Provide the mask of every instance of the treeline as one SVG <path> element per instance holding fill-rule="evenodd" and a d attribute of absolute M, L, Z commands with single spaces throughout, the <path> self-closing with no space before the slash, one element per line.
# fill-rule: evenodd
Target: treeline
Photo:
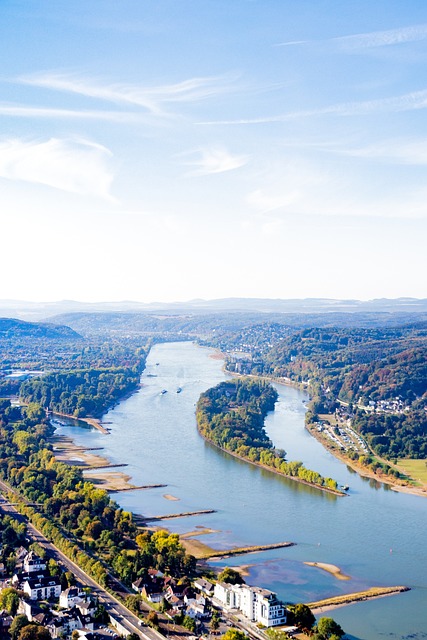
<path fill-rule="evenodd" d="M 337 484 L 335 480 L 323 477 L 316 472 L 305 468 L 300 461 L 285 461 L 285 451 L 275 449 L 264 428 L 264 421 L 268 411 L 273 410 L 277 397 L 277 391 L 266 381 L 242 378 L 223 382 L 202 394 L 197 404 L 196 417 L 200 433 L 209 441 L 223 449 L 251 462 L 266 466 L 283 475 L 315 485 L 322 488 L 337 490 Z"/>
<path fill-rule="evenodd" d="M 99 417 L 127 393 L 132 391 L 138 386 L 145 359 L 133 367 L 117 367 L 106 369 L 98 369 L 76 370 L 48 374 L 40 378 L 35 378 L 25 381 L 20 387 L 20 395 L 25 403 L 34 402 L 52 411 L 82 417 L 90 416 Z"/>
<path fill-rule="evenodd" d="M 12 407 L 7 399 L 0 403 L 0 476 L 12 486 L 28 503 L 21 503 L 20 509 L 50 539 L 67 555 L 102 584 L 107 584 L 109 569 L 130 587 L 133 580 L 145 574 L 149 568 L 155 568 L 178 577 L 192 574 L 195 569 L 195 558 L 187 555 L 177 536 L 163 532 L 139 534 L 131 513 L 124 511 L 111 499 L 106 491 L 97 488 L 83 478 L 82 471 L 78 468 L 56 461 L 47 440 L 52 430 L 41 407 L 33 403 L 26 407 Z"/>

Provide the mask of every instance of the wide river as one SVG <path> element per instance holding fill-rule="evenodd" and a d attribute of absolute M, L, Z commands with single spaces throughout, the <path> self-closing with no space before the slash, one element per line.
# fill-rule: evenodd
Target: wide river
<path fill-rule="evenodd" d="M 427 638 L 427 499 L 395 492 L 384 485 L 362 478 L 328 453 L 304 428 L 307 394 L 290 387 L 277 385 L 279 396 L 275 411 L 267 417 L 266 428 L 275 445 L 288 451 L 288 460 L 295 459 L 351 488 L 348 497 L 336 497 L 286 479 L 235 459 L 205 443 L 196 430 L 195 405 L 201 392 L 225 379 L 221 361 L 212 357 L 213 352 L 188 343 L 157 344 L 150 352 L 142 379 L 143 387 L 103 417 L 112 431 L 106 436 L 98 431 L 69 425 L 59 428 L 58 433 L 71 436 L 78 444 L 104 448 L 103 454 L 115 463 L 128 463 L 127 471 L 136 485 L 166 483 L 168 488 L 117 493 L 114 497 L 124 509 L 150 516 L 215 508 L 216 513 L 165 521 L 171 531 L 182 533 L 206 527 L 216 531 L 199 538 L 215 548 L 294 541 L 297 546 L 234 558 L 217 564 L 250 565 L 247 582 L 273 590 L 286 602 L 307 602 L 329 596 L 358 591 L 370 586 L 407 585 L 412 589 L 406 593 L 340 608 L 330 613 L 352 637 L 365 640 Z M 342 581 L 319 569 L 304 565 L 305 560 L 337 564 L 352 579 Z M 174 502 L 164 497 L 169 494 L 179 499 Z"/>

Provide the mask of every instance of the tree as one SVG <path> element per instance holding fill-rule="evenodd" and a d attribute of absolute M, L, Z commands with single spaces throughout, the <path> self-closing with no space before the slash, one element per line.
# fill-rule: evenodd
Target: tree
<path fill-rule="evenodd" d="M 18 608 L 19 602 L 19 594 L 15 589 L 11 587 L 7 587 L 1 591 L 0 596 L 0 606 L 7 611 L 10 615 L 15 616 Z"/>
<path fill-rule="evenodd" d="M 310 609 L 306 604 L 299 603 L 290 608 L 292 615 L 294 623 L 296 626 L 306 631 L 310 631 L 315 623 L 315 618 Z"/>
<path fill-rule="evenodd" d="M 148 614 L 147 615 L 146 620 L 149 625 L 155 628 L 157 628 L 159 624 L 159 620 L 158 615 L 154 610 L 150 610 Z"/>
<path fill-rule="evenodd" d="M 220 615 L 218 611 L 217 610 L 213 610 L 210 625 L 210 627 L 212 631 L 216 631 L 219 627 L 220 623 Z"/>
<path fill-rule="evenodd" d="M 242 631 L 239 630 L 233 627 L 233 628 L 228 629 L 226 633 L 222 636 L 222 640 L 249 640 L 248 636 Z"/>
<path fill-rule="evenodd" d="M 344 634 L 344 632 L 340 625 L 333 620 L 332 618 L 328 617 L 322 617 L 318 622 L 315 628 L 315 634 L 314 636 L 315 640 L 333 640 L 333 638 L 341 638 Z"/>
<path fill-rule="evenodd" d="M 10 633 L 12 640 L 16 640 L 20 634 L 22 628 L 28 625 L 29 621 L 26 615 L 19 614 L 15 616 L 10 627 Z"/>
<path fill-rule="evenodd" d="M 218 579 L 219 581 L 231 584 L 242 584 L 245 582 L 242 576 L 239 572 L 231 568 L 227 567 L 219 574 Z"/>
<path fill-rule="evenodd" d="M 48 630 L 44 627 L 38 624 L 30 623 L 22 628 L 18 638 L 18 640 L 51 640 L 51 636 Z"/>

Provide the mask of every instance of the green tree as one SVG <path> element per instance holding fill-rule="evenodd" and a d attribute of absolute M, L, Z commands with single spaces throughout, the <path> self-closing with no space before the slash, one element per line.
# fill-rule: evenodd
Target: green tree
<path fill-rule="evenodd" d="M 322 617 L 318 622 L 315 628 L 315 634 L 314 636 L 315 640 L 333 640 L 333 638 L 341 638 L 344 634 L 344 632 L 340 625 L 333 620 L 332 618 L 328 617 Z"/>
<path fill-rule="evenodd" d="M 15 616 L 10 627 L 10 633 L 12 640 L 16 640 L 19 636 L 22 628 L 28 625 L 29 621 L 26 615 L 19 614 Z"/>
<path fill-rule="evenodd" d="M 218 579 L 221 582 L 232 584 L 242 584 L 245 582 L 241 574 L 236 570 L 229 567 L 225 567 L 223 571 L 219 574 Z"/>
<path fill-rule="evenodd" d="M 224 635 L 223 633 L 222 640 L 249 640 L 248 636 L 242 631 L 238 630 L 238 629 L 233 627 L 233 628 L 228 629 Z"/>
<path fill-rule="evenodd" d="M 0 596 L 0 602 L 1 608 L 5 609 L 10 615 L 15 616 L 18 608 L 19 602 L 19 594 L 17 590 L 11 587 L 7 587 L 1 591 Z"/>
<path fill-rule="evenodd" d="M 310 609 L 306 604 L 299 603 L 290 608 L 294 624 L 301 629 L 308 632 L 311 630 L 315 622 L 315 618 Z"/>
<path fill-rule="evenodd" d="M 155 628 L 158 628 L 159 624 L 159 619 L 158 614 L 154 611 L 152 610 L 151 609 L 147 615 L 146 620 L 149 625 Z"/>
<path fill-rule="evenodd" d="M 19 635 L 18 640 L 51 640 L 51 636 L 48 630 L 44 627 L 38 624 L 30 623 L 22 628 Z"/>

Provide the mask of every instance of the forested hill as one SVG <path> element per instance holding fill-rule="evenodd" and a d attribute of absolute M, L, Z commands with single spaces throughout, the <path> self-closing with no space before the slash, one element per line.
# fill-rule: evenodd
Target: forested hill
<path fill-rule="evenodd" d="M 34 338 L 53 339 L 57 340 L 64 339 L 73 339 L 71 340 L 82 339 L 79 334 L 68 326 L 46 323 L 33 323 L 11 318 L 0 318 L 0 338 L 10 340 L 26 338 Z"/>

